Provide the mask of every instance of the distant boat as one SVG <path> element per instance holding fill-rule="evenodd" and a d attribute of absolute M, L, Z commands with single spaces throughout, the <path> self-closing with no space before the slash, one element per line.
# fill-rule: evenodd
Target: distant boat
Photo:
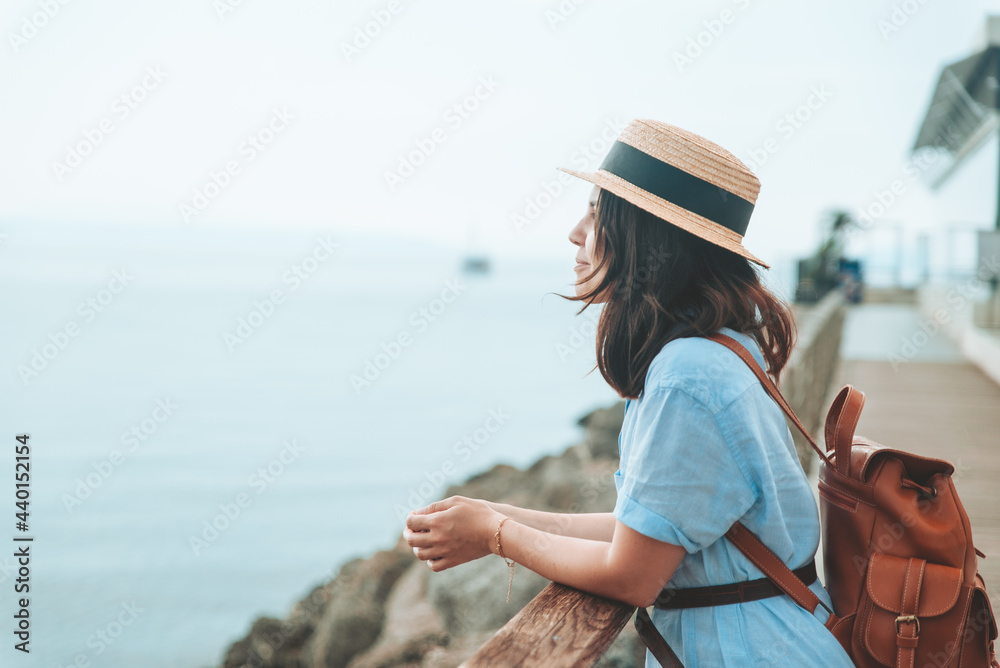
<path fill-rule="evenodd" d="M 485 252 L 477 250 L 472 250 L 477 246 L 481 246 L 476 242 L 479 235 L 480 222 L 477 220 L 474 222 L 470 221 L 468 228 L 468 244 L 469 250 L 466 254 L 462 264 L 462 272 L 468 274 L 479 274 L 483 275 L 488 274 L 491 270 L 491 261 L 489 257 Z"/>
<path fill-rule="evenodd" d="M 484 255 L 470 255 L 463 260 L 462 271 L 466 273 L 486 274 L 490 272 L 491 268 L 491 264 L 489 258 Z"/>

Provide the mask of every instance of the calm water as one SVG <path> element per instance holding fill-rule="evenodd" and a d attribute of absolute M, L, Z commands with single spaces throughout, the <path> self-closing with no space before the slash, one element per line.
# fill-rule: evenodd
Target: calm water
<path fill-rule="evenodd" d="M 13 436 L 29 431 L 32 445 L 31 564 L 32 653 L 28 658 L 3 647 L 21 665 L 52 668 L 71 665 L 81 655 L 94 666 L 206 666 L 220 663 L 225 647 L 244 633 L 257 615 L 285 616 L 294 602 L 347 559 L 393 545 L 403 527 L 396 512 L 416 492 L 424 504 L 443 495 L 444 487 L 501 461 L 523 467 L 543 454 L 559 452 L 581 436 L 574 422 L 583 412 L 618 399 L 593 367 L 593 312 L 576 317 L 577 306 L 545 292 L 571 292 L 573 250 L 561 261 L 498 259 L 492 275 L 462 276 L 460 253 L 427 245 L 381 241 L 326 232 L 7 224 L 0 252 L 3 433 L 10 446 L 0 465 L 8 516 L 0 540 L 13 544 Z M 12 614 L 13 559 L 0 557 L 5 620 Z M 490 410 L 504 415 L 502 428 L 488 433 Z M 369 383 L 356 390 L 351 375 L 362 376 L 369 361 Z M 328 234 L 337 249 L 317 250 L 317 237 Z M 455 446 L 468 436 L 474 447 Z"/>

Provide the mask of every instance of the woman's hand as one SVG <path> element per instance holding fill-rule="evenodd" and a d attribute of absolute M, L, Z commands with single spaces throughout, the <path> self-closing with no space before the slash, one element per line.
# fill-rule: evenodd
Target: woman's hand
<path fill-rule="evenodd" d="M 436 572 L 483 557 L 494 552 L 493 544 L 496 528 L 503 515 L 492 508 L 487 501 L 459 496 L 452 496 L 414 511 L 408 515 L 403 537 L 419 559 L 427 561 L 428 566 Z"/>

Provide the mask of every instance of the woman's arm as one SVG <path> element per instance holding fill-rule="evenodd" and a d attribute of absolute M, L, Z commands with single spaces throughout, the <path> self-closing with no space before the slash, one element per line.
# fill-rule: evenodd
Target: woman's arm
<path fill-rule="evenodd" d="M 637 532 L 615 518 L 614 540 L 607 542 L 590 540 L 544 533 L 514 521 L 503 522 L 501 540 L 504 556 L 549 579 L 585 591 L 640 607 L 649 607 L 667 584 L 686 553 L 683 547 L 659 541 Z M 491 544 L 491 551 L 498 555 L 495 546 Z"/>
<path fill-rule="evenodd" d="M 683 547 L 653 539 L 632 529 L 616 519 L 612 542 L 549 533 L 526 525 L 509 515 L 501 530 L 501 545 L 504 556 L 548 579 L 585 591 L 638 606 L 648 607 L 670 579 L 686 553 Z M 494 534 L 503 515 L 485 501 L 454 496 L 409 513 L 403 536 L 420 560 L 424 560 L 436 572 L 491 554 L 499 554 Z"/>
<path fill-rule="evenodd" d="M 612 512 L 598 513 L 558 513 L 522 508 L 509 504 L 486 501 L 488 505 L 498 512 L 526 526 L 553 534 L 607 542 L 611 542 L 615 528 L 615 518 Z"/>

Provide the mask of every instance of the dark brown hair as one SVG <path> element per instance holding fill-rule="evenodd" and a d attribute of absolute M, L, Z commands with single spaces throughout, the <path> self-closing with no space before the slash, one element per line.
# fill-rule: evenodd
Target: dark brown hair
<path fill-rule="evenodd" d="M 797 331 L 790 308 L 764 285 L 750 261 L 736 253 L 716 245 L 663 220 L 602 188 L 596 206 L 594 253 L 599 261 L 585 281 L 599 274 L 602 266 L 608 269 L 600 284 L 587 294 L 576 296 L 558 295 L 569 300 L 586 302 L 577 314 L 582 313 L 599 294 L 607 296 L 598 322 L 596 342 L 597 366 L 606 380 L 623 398 L 636 399 L 643 388 L 650 363 L 666 343 L 678 338 L 707 335 L 724 326 L 752 336 L 761 347 L 770 375 L 776 382 L 791 353 Z"/>

